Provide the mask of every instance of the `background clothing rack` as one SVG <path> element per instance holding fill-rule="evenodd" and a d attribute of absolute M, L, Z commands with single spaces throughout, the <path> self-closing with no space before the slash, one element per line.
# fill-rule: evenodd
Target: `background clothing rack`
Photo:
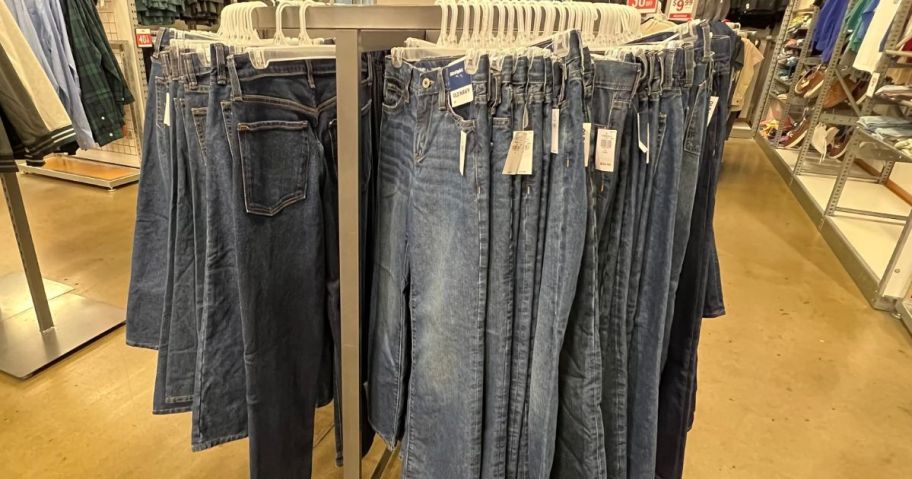
<path fill-rule="evenodd" d="M 338 185 L 341 321 L 341 358 L 343 433 L 343 477 L 347 479 L 361 479 L 360 394 L 362 386 L 360 378 L 360 311 L 359 202 L 360 192 L 359 149 L 360 89 L 361 53 L 382 50 L 404 45 L 404 40 L 410 36 L 423 36 L 426 31 L 440 29 L 441 7 L 435 6 L 326 5 L 309 7 L 306 12 L 306 26 L 309 30 L 325 30 L 336 39 L 336 74 L 338 133 Z M 275 7 L 256 10 L 256 28 L 275 29 Z M 299 26 L 297 10 L 288 9 L 283 12 L 282 24 L 289 32 Z M 387 463 L 390 455 L 387 450 L 374 475 Z"/>

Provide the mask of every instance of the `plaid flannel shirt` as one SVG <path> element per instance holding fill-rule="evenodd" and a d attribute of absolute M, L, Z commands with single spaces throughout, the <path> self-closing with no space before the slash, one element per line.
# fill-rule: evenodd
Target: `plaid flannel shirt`
<path fill-rule="evenodd" d="M 91 0 L 63 0 L 68 33 L 80 83 L 82 101 L 94 138 L 101 146 L 123 137 L 122 128 L 124 124 L 123 106 L 134 101 L 108 41 L 96 9 Z"/>

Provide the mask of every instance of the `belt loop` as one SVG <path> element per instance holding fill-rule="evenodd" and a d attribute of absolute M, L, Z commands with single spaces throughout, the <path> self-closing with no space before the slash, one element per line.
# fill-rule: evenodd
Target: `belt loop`
<path fill-rule="evenodd" d="M 712 59 L 711 38 L 711 34 L 710 29 L 708 23 L 703 23 L 701 26 L 703 37 L 704 59 Z"/>
<path fill-rule="evenodd" d="M 242 92 L 237 73 L 235 61 L 233 56 L 231 56 L 226 59 L 228 75 L 231 87 L 231 91 L 230 96 L 232 100 L 240 100 L 242 97 Z"/>
<path fill-rule="evenodd" d="M 193 89 L 197 88 L 196 74 L 196 70 L 193 64 L 193 54 L 188 54 L 185 58 L 185 62 L 187 73 L 187 80 L 188 88 Z"/>
<path fill-rule="evenodd" d="M 685 86 L 689 87 L 693 85 L 695 63 L 693 45 L 684 48 L 684 58 Z"/>
<path fill-rule="evenodd" d="M 436 70 L 438 86 L 438 106 L 441 111 L 445 111 L 447 108 L 447 93 L 446 86 L 444 80 L 444 71 L 441 67 L 441 69 Z"/>
<path fill-rule="evenodd" d="M 306 61 L 307 76 L 308 84 L 312 90 L 317 87 L 316 86 L 313 74 L 313 65 L 311 61 Z"/>
<path fill-rule="evenodd" d="M 676 65 L 675 61 L 678 49 L 677 48 L 670 50 L 665 52 L 666 69 L 665 74 L 665 89 L 669 89 L 673 88 L 675 80 Z"/>

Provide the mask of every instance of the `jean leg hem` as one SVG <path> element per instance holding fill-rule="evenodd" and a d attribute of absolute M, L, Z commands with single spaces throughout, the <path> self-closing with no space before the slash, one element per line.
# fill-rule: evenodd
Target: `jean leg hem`
<path fill-rule="evenodd" d="M 248 433 L 244 433 L 234 434 L 202 442 L 191 444 L 191 450 L 194 452 L 198 452 L 230 442 L 248 437 Z"/>
<path fill-rule="evenodd" d="M 159 408 L 152 411 L 153 415 L 163 415 L 181 413 L 188 412 L 192 409 L 190 405 L 185 406 L 179 406 Z"/>
<path fill-rule="evenodd" d="M 131 346 L 132 347 L 148 349 L 157 351 L 160 347 L 156 344 L 143 342 L 141 341 L 135 341 L 127 339 L 125 342 L 127 346 Z"/>

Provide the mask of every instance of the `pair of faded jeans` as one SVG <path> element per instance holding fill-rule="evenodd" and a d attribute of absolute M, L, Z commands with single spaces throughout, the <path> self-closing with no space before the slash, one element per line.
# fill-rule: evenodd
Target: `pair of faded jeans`
<path fill-rule="evenodd" d="M 488 110 L 490 68 L 488 56 L 480 56 L 474 68 L 451 65 L 451 58 L 423 60 L 411 63 L 388 60 L 386 69 L 378 185 L 378 224 L 369 353 L 370 363 L 370 423 L 390 447 L 401 439 L 404 477 L 479 477 L 482 459 L 486 297 L 488 292 L 488 256 L 490 228 L 491 148 L 492 122 Z M 462 75 L 473 94 L 470 102 L 453 105 L 450 78 Z"/>

